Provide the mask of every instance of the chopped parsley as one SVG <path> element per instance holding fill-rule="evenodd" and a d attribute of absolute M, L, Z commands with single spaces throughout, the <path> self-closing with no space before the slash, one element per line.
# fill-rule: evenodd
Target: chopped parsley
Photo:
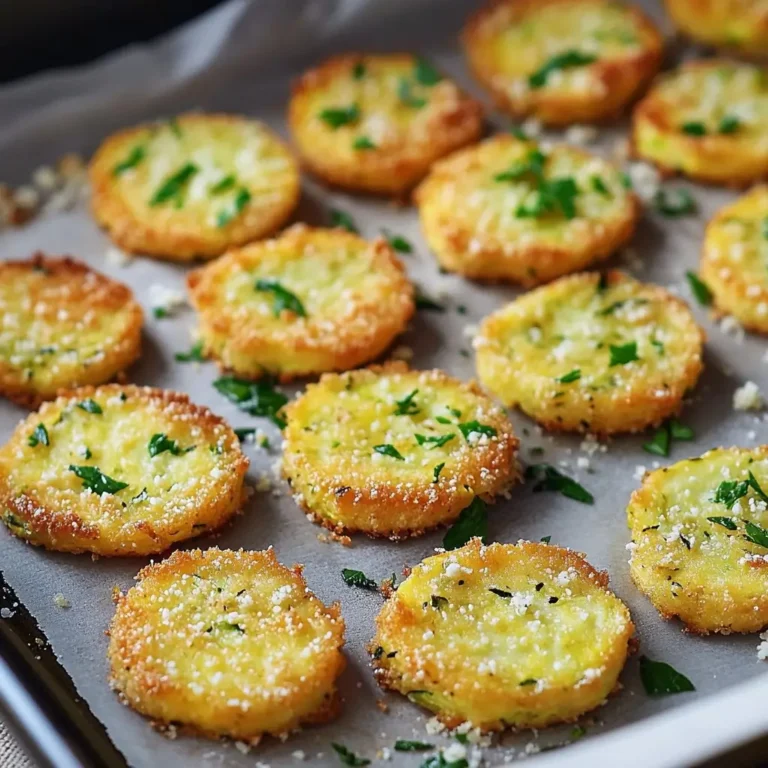
<path fill-rule="evenodd" d="M 307 314 L 302 303 L 296 295 L 281 285 L 280 282 L 274 279 L 258 279 L 255 284 L 255 290 L 262 292 L 267 292 L 273 294 L 273 305 L 272 310 L 275 317 L 279 317 L 284 310 L 289 311 L 300 317 L 306 317 Z"/>
<path fill-rule="evenodd" d="M 392 444 L 387 443 L 374 446 L 373 449 L 376 453 L 387 456 L 391 457 L 397 460 L 404 461 L 404 458 L 399 452 Z"/>
<path fill-rule="evenodd" d="M 549 464 L 544 463 L 527 466 L 525 473 L 526 479 L 536 479 L 537 483 L 533 488 L 533 492 L 556 491 L 567 497 L 582 503 L 591 504 L 595 501 L 593 495 L 577 482 L 565 475 Z"/>
<path fill-rule="evenodd" d="M 673 440 L 689 441 L 694 439 L 694 433 L 691 428 L 683 424 L 676 419 L 670 419 L 661 426 L 656 432 L 652 440 L 643 445 L 643 449 L 649 453 L 665 457 L 669 455 L 670 448 Z"/>
<path fill-rule="evenodd" d="M 416 293 L 414 297 L 414 302 L 417 310 L 443 312 L 446 310 L 443 306 L 426 296 L 417 289 Z"/>
<path fill-rule="evenodd" d="M 685 189 L 670 190 L 659 189 L 652 200 L 656 211 L 667 217 L 674 218 L 696 213 L 697 209 L 697 205 L 691 194 Z"/>
<path fill-rule="evenodd" d="M 40 423 L 29 436 L 27 442 L 30 447 L 35 447 L 40 444 L 46 446 L 50 445 L 49 435 L 44 424 Z"/>
<path fill-rule="evenodd" d="M 729 530 L 733 531 L 737 530 L 737 525 L 733 518 L 728 517 L 716 516 L 711 517 L 707 517 L 707 520 L 714 523 L 722 526 Z"/>
<path fill-rule="evenodd" d="M 414 71 L 414 79 L 421 85 L 430 87 L 435 85 L 443 79 L 442 75 L 425 59 L 417 57 Z"/>
<path fill-rule="evenodd" d="M 421 109 L 426 105 L 427 101 L 425 98 L 414 96 L 412 92 L 412 83 L 406 78 L 401 78 L 398 85 L 398 98 L 406 106 L 416 109 Z"/>
<path fill-rule="evenodd" d="M 319 118 L 334 130 L 345 125 L 352 124 L 358 121 L 360 117 L 360 110 L 358 104 L 353 104 L 347 107 L 323 109 L 319 114 Z"/>
<path fill-rule="evenodd" d="M 721 134 L 731 134 L 739 130 L 741 126 L 741 122 L 738 117 L 731 115 L 725 115 L 720 121 L 718 127 L 718 132 Z"/>
<path fill-rule="evenodd" d="M 529 87 L 533 89 L 538 89 L 545 86 L 550 74 L 554 71 L 582 66 L 590 64 L 596 61 L 596 55 L 585 53 L 572 49 L 553 56 L 544 63 L 539 69 L 529 76 L 528 81 Z"/>
<path fill-rule="evenodd" d="M 415 389 L 400 400 L 394 400 L 396 407 L 394 414 L 397 415 L 413 415 L 421 412 L 418 406 L 414 401 L 415 395 L 418 393 L 419 389 Z"/>
<path fill-rule="evenodd" d="M 212 195 L 218 195 L 233 188 L 236 183 L 235 175 L 228 175 L 222 179 L 210 188 L 209 193 Z"/>
<path fill-rule="evenodd" d="M 722 481 L 718 486 L 712 499 L 713 503 L 723 503 L 729 510 L 740 499 L 747 494 L 749 486 L 748 480 L 742 481 Z"/>
<path fill-rule="evenodd" d="M 412 244 L 404 237 L 390 232 L 384 228 L 383 233 L 389 244 L 395 251 L 402 253 L 412 253 L 413 249 Z"/>
<path fill-rule="evenodd" d="M 459 423 L 458 427 L 467 441 L 470 442 L 470 436 L 474 434 L 484 435 L 490 438 L 497 436 L 497 430 L 492 426 L 479 423 L 477 420 L 467 422 Z"/>
<path fill-rule="evenodd" d="M 192 346 L 188 352 L 177 352 L 174 357 L 177 362 L 187 363 L 188 362 L 204 362 L 205 358 L 203 354 L 203 343 L 199 341 Z"/>
<path fill-rule="evenodd" d="M 551 540 L 551 535 L 549 535 L 541 538 L 540 540 L 542 543 L 549 544 Z"/>
<path fill-rule="evenodd" d="M 234 432 L 240 442 L 244 442 L 256 434 L 256 428 L 250 427 L 244 428 L 234 428 Z"/>
<path fill-rule="evenodd" d="M 538 177 L 542 175 L 546 157 L 539 149 L 532 149 L 525 160 L 517 163 L 508 169 L 497 174 L 493 177 L 495 181 L 501 182 L 508 181 L 517 181 L 529 174 Z"/>
<path fill-rule="evenodd" d="M 698 136 L 704 136 L 707 132 L 705 125 L 701 122 L 696 122 L 692 121 L 681 124 L 681 131 L 687 135 Z"/>
<path fill-rule="evenodd" d="M 653 695 L 665 695 L 683 692 L 694 691 L 695 687 L 689 679 L 665 662 L 654 661 L 643 655 L 640 658 L 640 676 L 646 693 Z"/>
<path fill-rule="evenodd" d="M 377 591 L 378 587 L 377 583 L 365 576 L 365 575 L 362 571 L 344 568 L 341 572 L 343 580 L 348 586 Z"/>
<path fill-rule="evenodd" d="M 343 745 L 338 743 L 331 743 L 332 747 L 339 757 L 340 760 L 344 765 L 358 767 L 369 765 L 370 761 L 369 759 L 360 757 Z"/>
<path fill-rule="evenodd" d="M 182 204 L 182 196 L 187 184 L 197 173 L 199 169 L 194 163 L 188 163 L 183 166 L 175 173 L 170 176 L 155 192 L 149 202 L 149 206 L 155 206 L 163 204 L 170 201 L 174 201 L 179 208 Z"/>
<path fill-rule="evenodd" d="M 578 188 L 573 178 L 567 177 L 547 180 L 542 177 L 539 181 L 538 189 L 533 203 L 527 206 L 522 204 L 515 210 L 515 215 L 520 218 L 537 218 L 547 213 L 560 212 L 569 220 L 575 218 L 576 214 L 575 199 L 579 192 Z"/>
<path fill-rule="evenodd" d="M 367 136 L 359 136 L 354 139 L 352 146 L 354 150 L 372 150 L 377 148 L 376 144 Z"/>
<path fill-rule="evenodd" d="M 168 318 L 169 314 L 168 310 L 164 307 L 152 307 L 153 316 L 157 319 L 161 319 Z"/>
<path fill-rule="evenodd" d="M 610 197 L 611 194 L 603 179 L 597 175 L 593 175 L 591 178 L 591 185 L 594 191 L 599 193 L 604 196 Z"/>
<path fill-rule="evenodd" d="M 236 194 L 232 208 L 230 208 L 220 211 L 217 217 L 217 227 L 222 228 L 228 224 L 239 215 L 251 200 L 251 195 L 249 190 L 245 187 L 241 187 Z"/>
<path fill-rule="evenodd" d="M 443 446 L 454 438 L 455 434 L 448 434 L 440 436 L 425 436 L 418 433 L 414 435 L 418 445 L 422 446 L 426 445 L 430 448 L 438 448 Z"/>
<path fill-rule="evenodd" d="M 353 79 L 358 80 L 362 79 L 366 73 L 366 65 L 361 61 L 357 61 L 354 65 L 352 69 L 352 75 Z"/>
<path fill-rule="evenodd" d="M 134 168 L 142 162 L 146 156 L 146 151 L 144 147 L 140 145 L 136 145 L 131 151 L 125 159 L 113 167 L 113 175 L 118 176 L 129 170 Z"/>
<path fill-rule="evenodd" d="M 713 298 L 712 292 L 705 282 L 700 279 L 693 271 L 687 271 L 686 276 L 691 290 L 698 303 L 703 306 L 707 306 L 711 305 Z"/>
<path fill-rule="evenodd" d="M 623 345 L 610 345 L 610 360 L 609 367 L 627 364 L 631 362 L 640 360 L 637 354 L 637 346 L 636 342 L 630 342 Z"/>
<path fill-rule="evenodd" d="M 82 480 L 83 487 L 99 495 L 108 494 L 114 494 L 127 487 L 129 484 L 113 479 L 102 472 L 96 467 L 84 465 L 69 465 L 69 470 Z"/>
<path fill-rule="evenodd" d="M 581 369 L 574 369 L 569 372 L 555 379 L 558 383 L 571 383 L 576 381 L 581 378 Z"/>
<path fill-rule="evenodd" d="M 433 484 L 439 481 L 440 474 L 445 466 L 445 461 L 436 465 L 433 469 Z"/>
<path fill-rule="evenodd" d="M 768 549 L 768 530 L 767 530 L 756 524 L 749 521 L 744 521 L 745 523 L 746 538 L 751 542 Z"/>
<path fill-rule="evenodd" d="M 169 438 L 165 433 L 156 433 L 151 438 L 148 445 L 149 456 L 154 457 L 164 452 L 168 452 L 175 456 L 179 456 L 189 452 L 194 449 L 194 445 L 184 449 L 180 448 L 176 440 Z"/>
<path fill-rule="evenodd" d="M 354 234 L 360 234 L 351 216 L 347 213 L 338 209 L 331 209 L 330 213 L 331 223 L 332 227 L 342 228 Z"/>
<path fill-rule="evenodd" d="M 425 742 L 397 739 L 394 745 L 394 749 L 397 751 L 407 752 L 418 751 L 426 751 L 434 748 L 434 745 Z"/>
<path fill-rule="evenodd" d="M 466 508 L 462 510 L 457 520 L 446 533 L 443 539 L 443 547 L 447 550 L 453 550 L 461 547 L 475 537 L 479 537 L 483 543 L 487 543 L 488 528 L 487 521 L 487 506 L 477 495 Z"/>
<path fill-rule="evenodd" d="M 94 399 L 89 398 L 84 400 L 77 403 L 77 407 L 89 413 L 94 414 L 102 414 L 103 412 L 102 408 Z"/>
<path fill-rule="evenodd" d="M 213 385 L 218 391 L 242 410 L 253 416 L 262 416 L 270 418 L 281 430 L 286 424 L 280 414 L 282 408 L 288 402 L 288 398 L 281 392 L 275 388 L 273 382 L 269 380 L 251 381 L 244 380 L 234 377 L 224 376 L 214 381 Z"/>

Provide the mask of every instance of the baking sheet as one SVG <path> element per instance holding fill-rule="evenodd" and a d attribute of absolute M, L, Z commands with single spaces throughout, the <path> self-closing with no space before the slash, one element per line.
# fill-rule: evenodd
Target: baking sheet
<path fill-rule="evenodd" d="M 456 32 L 473 3 L 398 0 L 288 3 L 267 0 L 258 4 L 232 2 L 155 47 L 131 50 L 84 70 L 56 75 L 0 90 L 0 167 L 3 179 L 20 184 L 36 167 L 72 150 L 89 154 L 107 132 L 136 120 L 164 116 L 189 108 L 236 111 L 264 120 L 282 133 L 290 76 L 328 52 L 349 49 L 419 49 L 480 98 L 457 50 Z M 425 734 L 427 714 L 397 695 L 384 695 L 373 682 L 365 651 L 382 598 L 344 585 L 339 570 L 358 567 L 377 581 L 421 560 L 441 544 L 442 531 L 398 544 L 355 537 L 351 548 L 317 539 L 322 530 L 308 522 L 279 482 L 272 491 L 256 493 L 222 534 L 189 542 L 186 546 L 263 548 L 273 544 L 282 563 L 304 562 L 308 584 L 325 602 L 340 601 L 347 628 L 348 667 L 340 680 L 345 710 L 335 723 L 303 731 L 283 744 L 270 738 L 246 756 L 237 746 L 184 737 L 172 740 L 152 730 L 145 720 L 120 704 L 106 684 L 105 631 L 113 612 L 112 587 L 128 588 L 145 559 L 95 560 L 32 548 L 0 530 L 0 567 L 26 607 L 36 616 L 73 681 L 131 765 L 251 766 L 292 764 L 302 755 L 317 765 L 339 765 L 329 742 L 338 741 L 372 760 L 398 738 L 415 738 L 446 746 L 450 739 Z M 593 507 L 523 487 L 489 510 L 490 537 L 503 542 L 551 535 L 552 542 L 582 551 L 594 565 L 609 571 L 613 588 L 631 609 L 643 654 L 670 663 L 696 683 L 697 692 L 651 700 L 640 687 L 636 656 L 621 677 L 625 689 L 585 721 L 589 734 L 576 745 L 536 758 L 543 765 L 687 764 L 768 728 L 757 720 L 768 686 L 767 668 L 756 660 L 757 636 L 698 638 L 684 635 L 678 622 L 665 623 L 630 582 L 625 546 L 629 538 L 624 510 L 641 466 L 652 468 L 655 458 L 640 449 L 648 435 L 616 439 L 592 455 L 582 450 L 582 437 L 541 436 L 531 421 L 513 412 L 524 460 L 534 445 L 546 449 L 545 460 L 578 479 L 596 496 Z M 238 411 L 212 388 L 215 365 L 177 364 L 172 354 L 189 349 L 195 318 L 190 307 L 165 320 L 152 318 L 147 287 L 155 283 L 182 291 L 186 268 L 138 258 L 122 268 L 104 260 L 109 243 L 82 207 L 69 212 L 44 216 L 22 229 L 0 233 L 0 259 L 25 258 L 36 250 L 71 254 L 131 286 L 147 311 L 143 358 L 129 373 L 134 382 L 184 391 L 237 426 L 260 426 L 279 447 L 278 435 L 272 425 Z M 474 374 L 469 334 L 484 315 L 520 293 L 511 287 L 488 287 L 440 273 L 421 236 L 415 211 L 376 200 L 329 191 L 307 178 L 297 220 L 327 224 L 330 207 L 350 212 L 365 237 L 389 229 L 412 241 L 415 254 L 402 256 L 409 273 L 428 295 L 446 305 L 444 313 L 420 312 L 400 342 L 414 349 L 413 367 L 439 367 L 464 380 Z M 768 441 L 768 428 L 761 415 L 733 412 L 732 391 L 749 379 L 768 389 L 765 340 L 727 335 L 697 307 L 693 309 L 707 332 L 706 370 L 682 420 L 696 429 L 696 442 L 676 444 L 666 464 L 720 445 L 754 445 Z M 608 265 L 624 267 L 639 278 L 674 288 L 691 301 L 683 274 L 696 268 L 704 222 L 732 193 L 692 186 L 701 214 L 673 221 L 646 213 L 628 255 L 614 257 Z M 508 735 L 482 753 L 488 764 L 498 764 L 568 740 L 569 726 L 538 734 Z M 279 452 L 268 454 L 248 445 L 250 485 L 272 474 Z M 0 406 L 0 439 L 6 439 L 24 412 L 4 402 Z M 625 129 L 602 129 L 595 150 L 610 152 Z M 393 753 L 396 765 L 418 765 L 424 756 Z M 727 691 L 728 705 L 713 695 L 756 677 L 743 691 Z M 694 744 L 681 737 L 694 719 L 698 734 Z M 67 610 L 54 605 L 53 594 L 62 593 L 72 604 Z M 674 708 L 676 713 L 660 722 L 643 719 Z M 590 456 L 590 472 L 576 467 L 578 456 Z M 510 121 L 492 113 L 493 127 L 506 128 Z M 377 698 L 388 702 L 388 715 L 376 707 Z M 396 16 L 408 6 L 408 24 Z"/>

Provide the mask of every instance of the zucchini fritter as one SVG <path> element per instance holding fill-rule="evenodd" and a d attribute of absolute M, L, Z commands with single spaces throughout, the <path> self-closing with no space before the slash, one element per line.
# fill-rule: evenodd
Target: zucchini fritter
<path fill-rule="evenodd" d="M 403 194 L 422 178 L 436 159 L 477 139 L 482 132 L 482 108 L 428 62 L 410 54 L 367 55 L 349 54 L 334 57 L 303 75 L 295 85 L 289 108 L 289 124 L 302 159 L 311 171 L 331 184 L 352 189 L 397 196 Z"/>
<path fill-rule="evenodd" d="M 70 258 L 49 257 L 37 252 L 30 260 L 0 262 L 0 393 L 19 404 L 34 408 L 43 401 L 55 397 L 59 390 L 88 384 L 97 385 L 108 381 L 126 368 L 139 356 L 141 344 L 142 311 L 129 288 L 92 270 L 87 266 Z"/>
<path fill-rule="evenodd" d="M 622 273 L 613 270 L 604 277 L 596 273 L 584 273 L 565 278 L 525 294 L 486 318 L 475 341 L 478 374 L 482 383 L 508 406 L 517 406 L 548 429 L 603 434 L 639 431 L 679 412 L 685 392 L 694 387 L 702 369 L 702 334 L 686 304 L 659 286 L 640 283 Z"/>
<path fill-rule="evenodd" d="M 768 57 L 768 3 L 764 0 L 665 0 L 666 10 L 681 30 L 687 35 L 697 41 L 727 48 L 736 52 L 753 56 Z"/>
<path fill-rule="evenodd" d="M 215 257 L 232 247 L 272 234 L 286 221 L 298 203 L 300 191 L 298 165 L 281 140 L 263 124 L 232 115 L 187 113 L 167 122 L 143 125 L 116 133 L 101 145 L 91 162 L 89 172 L 93 192 L 92 213 L 117 244 L 124 249 L 175 261 Z"/>
<path fill-rule="evenodd" d="M 727 60 L 709 59 L 689 62 L 672 72 L 661 77 L 635 109 L 633 116 L 632 140 L 635 153 L 670 173 L 678 172 L 701 181 L 740 187 L 768 176 L 768 69 Z"/>
<path fill-rule="evenodd" d="M 285 441 L 282 470 L 294 490 L 297 501 L 313 520 L 337 532 L 363 531 L 369 535 L 398 539 L 420 534 L 427 529 L 453 521 L 476 495 L 490 500 L 516 482 L 519 476 L 516 458 L 517 442 L 507 416 L 472 384 L 462 383 L 437 370 L 411 372 L 403 362 L 344 373 L 324 375 L 317 384 L 310 384 L 304 394 L 286 407 Z"/>
<path fill-rule="evenodd" d="M 284 380 L 304 375 L 352 368 L 378 357 L 405 328 L 414 311 L 413 288 L 392 248 L 381 238 L 370 243 L 342 229 L 312 229 L 298 224 L 276 239 L 255 244 L 234 251 L 188 275 L 188 285 L 192 302 L 200 314 L 200 334 L 206 353 L 216 358 L 223 368 L 254 379 L 266 374 L 277 374 Z"/>
<path fill-rule="evenodd" d="M 106 385 L 98 388 L 84 387 L 61 395 L 21 422 L 6 445 L 0 449 L 0 516 L 11 532 L 29 543 L 60 551 L 89 552 L 105 556 L 144 555 L 165 551 L 171 544 L 214 530 L 231 517 L 241 506 L 244 475 L 249 464 L 234 433 L 225 422 L 205 408 L 192 404 L 186 395 L 145 387 Z"/>
<path fill-rule="evenodd" d="M 706 229 L 701 266 L 701 275 L 714 297 L 717 312 L 734 316 L 743 327 L 763 333 L 768 333 L 768 236 L 768 186 L 759 186 L 718 212 Z"/>
<path fill-rule="evenodd" d="M 531 286 L 586 267 L 609 256 L 632 236 L 640 211 L 636 196 L 625 187 L 620 171 L 606 161 L 575 148 L 561 145 L 544 152 L 536 143 L 501 134 L 473 147 L 462 150 L 437 163 L 416 193 L 423 234 L 442 267 L 471 278 L 508 281 Z"/>
<path fill-rule="evenodd" d="M 463 33 L 465 52 L 475 76 L 489 90 L 500 107 L 516 116 L 532 115 L 543 122 L 556 125 L 597 121 L 616 116 L 655 74 L 661 64 L 663 44 L 662 37 L 649 18 L 638 9 L 612 0 L 492 0 L 471 18 Z"/>
<path fill-rule="evenodd" d="M 450 728 L 466 722 L 483 730 L 500 730 L 506 727 L 541 727 L 574 719 L 600 705 L 615 688 L 626 659 L 634 629 L 627 607 L 607 588 L 608 575 L 593 568 L 581 555 L 567 549 L 536 543 L 482 545 L 477 538 L 462 548 L 430 557 L 418 565 L 387 602 L 376 619 L 377 632 L 370 645 L 375 675 L 381 686 L 395 690 L 434 713 Z"/>
<path fill-rule="evenodd" d="M 711 632 L 756 632 L 768 626 L 768 452 L 768 445 L 755 448 L 714 449 L 697 458 L 685 460 L 645 475 L 641 488 L 633 493 L 627 511 L 632 537 L 630 567 L 633 580 L 665 618 L 680 617 L 689 632 L 704 634 Z"/>
<path fill-rule="evenodd" d="M 301 724 L 323 722 L 335 716 L 339 707 L 335 682 L 344 667 L 344 623 L 337 604 L 327 608 L 307 587 L 299 566 L 288 568 L 278 563 L 272 549 L 261 552 L 209 550 L 175 551 L 167 560 L 142 568 L 137 577 L 139 583 L 118 599 L 116 612 L 110 627 L 109 659 L 111 666 L 111 683 L 127 704 L 161 724 L 175 724 L 212 738 L 226 736 L 256 744 L 265 733 L 284 736 Z"/>

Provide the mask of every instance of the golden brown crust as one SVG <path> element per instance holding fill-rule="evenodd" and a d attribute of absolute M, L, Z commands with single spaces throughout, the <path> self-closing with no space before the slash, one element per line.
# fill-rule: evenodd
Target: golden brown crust
<path fill-rule="evenodd" d="M 521 208 L 535 208 L 539 179 L 531 172 L 513 180 L 496 177 L 524 164 L 541 152 L 539 145 L 507 135 L 497 135 L 473 147 L 462 150 L 437 163 L 415 194 L 424 235 L 442 267 L 474 279 L 511 282 L 532 286 L 587 267 L 606 258 L 631 238 L 640 214 L 640 206 L 634 194 L 625 188 L 619 170 L 607 162 L 576 148 L 560 144 L 545 153 L 543 176 L 547 181 L 572 179 L 579 190 L 573 199 L 575 210 L 571 219 L 562 211 L 546 211 L 539 216 L 518 214 Z"/>
<path fill-rule="evenodd" d="M 30 543 L 58 551 L 89 552 L 105 556 L 140 556 L 163 551 L 176 542 L 217 529 L 240 508 L 248 460 L 241 451 L 237 437 L 225 422 L 205 408 L 193 404 L 185 394 L 144 387 L 107 385 L 96 388 L 86 387 L 62 394 L 23 421 L 0 452 L 0 505 L 3 521 L 11 532 Z M 101 491 L 74 471 L 73 467 L 99 472 L 121 485 L 117 490 Z M 164 449 L 153 453 L 152 441 L 160 436 L 167 439 Z M 33 438 L 41 424 L 46 431 L 43 440 Z"/>
<path fill-rule="evenodd" d="M 340 704 L 334 683 L 344 667 L 344 623 L 337 604 L 327 607 L 308 590 L 299 565 L 289 569 L 278 562 L 272 549 L 260 552 L 210 550 L 177 551 L 164 561 L 142 568 L 137 577 L 139 584 L 118 598 L 116 612 L 110 626 L 109 660 L 111 667 L 111 683 L 125 703 L 162 725 L 180 725 L 188 731 L 212 738 L 225 736 L 256 744 L 265 733 L 283 737 L 302 724 L 326 722 L 336 716 Z"/>
<path fill-rule="evenodd" d="M 143 125 L 121 131 L 109 137 L 96 152 L 89 167 L 93 215 L 119 246 L 127 250 L 174 261 L 214 258 L 226 250 L 272 234 L 284 224 L 298 204 L 300 189 L 298 166 L 282 140 L 263 124 L 234 115 L 187 113 L 169 123 Z M 183 186 L 181 194 L 155 206 L 151 203 L 159 188 L 188 164 L 193 164 L 197 170 Z M 119 174 L 116 169 L 128 160 L 137 148 L 145 153 L 140 161 Z M 216 185 L 231 176 L 233 180 L 223 191 L 215 192 Z M 245 189 L 250 198 L 239 206 L 237 199 Z"/>
<path fill-rule="evenodd" d="M 701 258 L 701 277 L 712 292 L 717 314 L 729 314 L 736 318 L 743 327 L 761 333 L 768 334 L 768 274 L 765 267 L 765 262 L 768 251 L 768 239 L 765 234 L 768 218 L 768 186 L 757 186 L 734 202 L 720 210 L 707 225 Z"/>
<path fill-rule="evenodd" d="M 338 533 L 361 531 L 373 537 L 386 537 L 394 540 L 419 535 L 428 529 L 453 521 L 476 495 L 490 501 L 520 479 L 516 456 L 518 443 L 507 417 L 473 384 L 464 384 L 439 371 L 411 371 L 400 362 L 340 374 L 327 374 L 285 409 L 287 422 L 282 470 L 294 490 L 296 501 L 313 520 Z M 474 421 L 486 431 L 464 433 Z"/>
<path fill-rule="evenodd" d="M 200 315 L 200 337 L 208 354 L 216 358 L 223 368 L 254 379 L 272 373 L 286 380 L 306 375 L 353 368 L 379 356 L 405 328 L 414 311 L 413 288 L 392 248 L 381 238 L 370 243 L 342 229 L 315 229 L 297 224 L 278 238 L 231 252 L 212 264 L 191 273 L 187 279 L 191 300 Z M 280 289 L 288 290 L 299 300 L 304 317 L 289 308 L 275 313 L 276 300 L 272 292 L 256 290 L 257 280 L 276 281 Z"/>
<path fill-rule="evenodd" d="M 658 71 L 662 61 L 663 39 L 651 20 L 639 8 L 620 5 L 609 0 L 491 0 L 469 19 L 461 35 L 470 68 L 475 76 L 490 92 L 499 107 L 517 117 L 532 115 L 543 122 L 552 125 L 601 121 L 615 118 L 642 90 Z M 553 85 L 550 78 L 543 87 L 530 88 L 528 78 L 543 67 L 553 54 L 582 49 L 586 53 L 597 56 L 597 60 L 578 69 L 584 82 L 577 84 L 563 77 L 564 82 Z M 596 28 L 594 38 L 581 30 L 590 15 L 605 14 L 609 30 L 619 24 L 619 34 L 601 38 Z M 509 40 L 509 32 L 517 28 L 525 40 Z M 560 46 L 553 46 L 553 39 L 562 38 Z"/>
<path fill-rule="evenodd" d="M 641 487 L 633 492 L 627 510 L 628 521 L 632 534 L 630 569 L 633 580 L 665 619 L 680 618 L 688 632 L 705 635 L 709 633 L 758 632 L 768 625 L 768 549 L 760 544 L 760 530 L 768 528 L 768 505 L 749 480 L 750 472 L 758 488 L 768 488 L 768 447 L 714 449 L 697 458 L 689 459 L 646 474 Z"/>
<path fill-rule="evenodd" d="M 93 270 L 88 266 L 69 257 L 49 257 L 39 251 L 28 260 L 0 262 L 0 335 L 0 394 L 22 406 L 35 409 L 45 400 L 55 397 L 59 390 L 87 384 L 97 385 L 114 378 L 138 358 L 141 347 L 142 310 L 128 287 Z"/>
<path fill-rule="evenodd" d="M 412 54 L 348 54 L 332 57 L 303 75 L 295 83 L 289 107 L 289 126 L 305 166 L 322 179 L 337 186 L 379 194 L 400 196 L 415 185 L 436 159 L 479 138 L 483 122 L 482 106 L 445 77 L 431 85 L 418 84 L 414 76 L 417 59 Z M 334 129 L 318 116 L 324 109 L 345 109 L 357 104 L 360 113 L 357 119 Z M 409 97 L 422 106 L 407 106 L 398 94 L 404 79 L 408 84 Z M 354 149 L 355 139 L 367 138 L 375 146 L 367 149 Z M 355 71 L 363 71 L 362 77 L 355 78 Z"/>
<path fill-rule="evenodd" d="M 602 435 L 643 430 L 679 412 L 685 393 L 694 387 L 703 368 L 702 349 L 704 337 L 686 304 L 659 286 L 640 283 L 618 271 L 611 271 L 603 278 L 594 272 L 570 276 L 524 295 L 486 318 L 475 341 L 478 374 L 483 384 L 509 406 L 518 406 L 549 430 L 587 432 Z"/>
<path fill-rule="evenodd" d="M 627 656 L 634 627 L 627 608 L 609 591 L 607 574 L 596 570 L 579 554 L 563 548 L 528 542 L 483 546 L 478 538 L 460 549 L 430 557 L 417 566 L 386 603 L 376 619 L 377 632 L 369 647 L 378 684 L 407 695 L 410 700 L 432 711 L 449 729 L 468 722 L 484 731 L 544 726 L 573 720 L 602 703 L 615 688 Z"/>
<path fill-rule="evenodd" d="M 764 138 L 768 123 L 763 115 L 768 107 L 768 89 L 765 69 L 724 59 L 708 59 L 687 62 L 677 69 L 661 77 L 634 109 L 632 120 L 631 147 L 634 155 L 654 164 L 667 176 L 679 173 L 702 182 L 737 188 L 768 178 L 768 150 Z M 734 130 L 722 130 L 723 119 L 737 117 L 738 123 Z M 704 134 L 686 132 L 683 127 L 691 124 L 702 126 Z"/>

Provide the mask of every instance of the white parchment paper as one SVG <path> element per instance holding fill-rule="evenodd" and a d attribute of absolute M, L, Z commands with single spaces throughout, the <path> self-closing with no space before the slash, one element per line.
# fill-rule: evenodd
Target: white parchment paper
<path fill-rule="evenodd" d="M 456 34 L 473 3 L 450 0 L 264 0 L 253 4 L 233 0 L 170 37 L 147 47 L 134 47 L 81 70 L 51 74 L 0 89 L 0 178 L 17 184 L 27 180 L 36 167 L 72 150 L 89 155 L 106 134 L 127 124 L 192 108 L 239 112 L 262 119 L 282 133 L 290 77 L 328 53 L 345 50 L 421 50 L 476 95 L 483 96 L 470 79 L 457 47 Z M 274 547 L 283 563 L 303 562 L 310 587 L 326 602 L 340 600 L 347 625 L 349 665 L 340 682 L 346 705 L 338 721 L 294 735 L 285 745 L 269 739 L 247 756 L 232 746 L 185 737 L 171 740 L 153 731 L 142 718 L 121 705 L 106 685 L 105 631 L 113 611 L 111 588 L 127 588 L 145 560 L 95 560 L 33 549 L 0 530 L 0 569 L 41 625 L 81 693 L 132 766 L 217 766 L 288 765 L 298 749 L 317 765 L 338 765 L 329 743 L 336 740 L 373 759 L 398 738 L 417 738 L 445 746 L 449 739 L 424 734 L 425 714 L 399 696 L 382 694 L 373 682 L 364 650 L 381 597 L 344 586 L 340 573 L 342 567 L 360 568 L 377 581 L 421 560 L 440 544 L 442 531 L 400 544 L 355 537 L 351 548 L 317 540 L 321 530 L 308 522 L 280 485 L 277 493 L 259 493 L 220 535 L 191 542 L 186 546 Z M 590 457 L 590 471 L 577 467 L 581 438 L 540 436 L 530 421 L 516 413 L 512 416 L 523 443 L 522 458 L 536 445 L 547 450 L 541 461 L 558 464 L 595 494 L 596 504 L 588 507 L 554 494 L 532 494 L 527 487 L 490 509 L 490 536 L 500 542 L 551 535 L 553 542 L 583 551 L 594 565 L 609 570 L 613 589 L 630 605 L 643 653 L 670 663 L 694 681 L 697 692 L 654 700 L 643 694 L 634 658 L 622 676 L 624 690 L 588 719 L 588 736 L 573 746 L 537 757 L 540 765 L 684 765 L 768 730 L 763 712 L 768 680 L 755 654 L 756 636 L 696 638 L 682 634 L 680 624 L 663 622 L 630 582 L 625 546 L 629 538 L 624 510 L 641 465 L 651 469 L 654 458 L 640 449 L 647 436 L 620 438 Z M 270 425 L 239 412 L 212 388 L 215 366 L 176 364 L 173 353 L 188 349 L 196 318 L 188 307 L 170 319 L 155 320 L 149 311 L 148 286 L 154 283 L 182 290 L 186 268 L 138 258 L 123 268 L 104 261 L 109 242 L 83 209 L 41 217 L 25 228 L 0 233 L 0 259 L 25 258 L 38 248 L 53 254 L 71 254 L 131 286 L 148 311 L 143 356 L 129 374 L 135 382 L 185 391 L 238 426 L 262 426 L 278 447 L 280 438 Z M 305 178 L 304 197 L 295 220 L 327 224 L 329 207 L 341 208 L 353 216 L 364 235 L 373 237 L 388 228 L 414 242 L 415 254 L 403 257 L 412 278 L 447 307 L 443 314 L 420 312 L 402 342 L 415 349 L 414 367 L 440 367 L 463 379 L 474 374 L 467 328 L 519 293 L 515 288 L 482 286 L 440 273 L 421 236 L 415 211 L 377 200 L 332 192 Z M 676 444 L 667 464 L 718 445 L 755 445 L 768 440 L 768 427 L 760 416 L 732 411 L 732 392 L 748 379 L 768 388 L 765 340 L 726 335 L 697 306 L 693 309 L 707 331 L 706 371 L 683 418 L 696 429 L 696 442 Z M 684 271 L 696 268 L 705 220 L 733 194 L 694 186 L 700 215 L 672 221 L 647 213 L 631 246 L 635 258 L 611 260 L 640 278 L 676 288 L 689 300 Z M 490 765 L 525 753 L 527 743 L 544 746 L 567 741 L 569 727 L 540 734 L 505 735 L 501 746 L 483 751 Z M 280 457 L 250 448 L 252 485 Z M 6 439 L 24 412 L 0 403 L 0 438 Z M 608 152 L 625 130 L 622 126 L 602 130 L 595 149 Z M 417 765 L 423 757 L 394 753 L 394 765 Z M 53 595 L 60 592 L 73 604 L 68 610 L 54 606 Z M 494 128 L 508 127 L 510 121 L 491 112 Z M 386 715 L 375 704 L 382 697 L 390 706 Z M 682 738 L 693 726 L 696 739 Z"/>

